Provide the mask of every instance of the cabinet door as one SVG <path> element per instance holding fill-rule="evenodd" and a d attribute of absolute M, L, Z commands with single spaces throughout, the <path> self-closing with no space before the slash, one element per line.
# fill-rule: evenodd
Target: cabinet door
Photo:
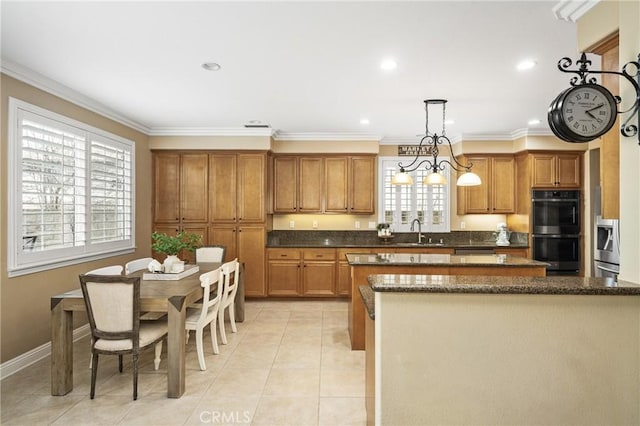
<path fill-rule="evenodd" d="M 180 199 L 180 155 L 171 153 L 156 153 L 153 157 L 154 179 L 154 221 L 157 223 L 178 223 L 180 219 L 179 201 Z"/>
<path fill-rule="evenodd" d="M 224 262 L 232 260 L 238 257 L 237 246 L 237 230 L 235 225 L 226 225 L 214 225 L 209 227 L 208 240 L 208 244 L 213 245 L 223 245 L 226 249 Z"/>
<path fill-rule="evenodd" d="M 339 261 L 337 264 L 337 295 L 342 296 L 350 296 L 351 294 L 350 271 L 350 267 L 347 261 Z"/>
<path fill-rule="evenodd" d="M 581 161 L 581 154 L 557 154 L 557 187 L 568 188 L 580 188 L 581 184 L 581 169 L 580 165 Z"/>
<path fill-rule="evenodd" d="M 303 261 L 302 284 L 302 293 L 306 296 L 335 296 L 335 262 L 315 262 Z"/>
<path fill-rule="evenodd" d="M 293 213 L 297 212 L 297 197 L 298 187 L 297 183 L 298 169 L 297 165 L 298 161 L 297 157 L 274 157 L 274 163 L 273 174 L 274 186 L 273 190 L 274 194 L 273 200 L 274 204 L 273 209 L 275 213 Z"/>
<path fill-rule="evenodd" d="M 263 226 L 240 226 L 238 229 L 238 260 L 245 263 L 245 281 L 244 279 L 246 296 L 266 296 L 265 273 L 265 253 L 266 231 Z"/>
<path fill-rule="evenodd" d="M 181 174 L 180 183 L 181 213 L 180 215 L 182 223 L 192 223 L 196 222 L 205 223 L 209 220 L 207 215 L 208 205 L 208 154 L 181 154 Z"/>
<path fill-rule="evenodd" d="M 266 209 L 265 206 L 265 195 L 267 190 L 266 183 L 266 154 L 237 154 L 238 192 L 237 204 L 238 212 L 238 221 L 243 222 L 264 222 Z"/>
<path fill-rule="evenodd" d="M 552 154 L 532 154 L 532 188 L 554 188 L 556 185 L 556 156 Z"/>
<path fill-rule="evenodd" d="M 299 182 L 298 211 L 302 213 L 322 213 L 323 174 L 323 159 L 315 157 L 301 157 L 299 160 Z"/>
<path fill-rule="evenodd" d="M 209 208 L 211 221 L 216 222 L 236 222 L 237 175 L 236 170 L 236 154 L 211 154 L 209 158 L 210 205 Z"/>
<path fill-rule="evenodd" d="M 268 294 L 271 296 L 299 296 L 300 269 L 300 261 L 288 261 L 270 260 L 268 263 Z"/>
<path fill-rule="evenodd" d="M 376 178 L 376 158 L 372 156 L 370 157 L 350 157 L 350 164 L 349 191 L 349 209 L 351 213 L 358 214 L 371 214 L 375 213 L 376 188 L 375 184 Z"/>
<path fill-rule="evenodd" d="M 491 208 L 492 213 L 498 213 L 502 214 L 515 212 L 515 182 L 516 178 L 515 161 L 514 157 L 493 157 L 491 165 Z"/>
<path fill-rule="evenodd" d="M 325 159 L 325 210 L 326 212 L 347 213 L 348 209 L 348 157 L 338 157 L 334 158 L 330 157 Z"/>
<path fill-rule="evenodd" d="M 475 214 L 490 213 L 489 199 L 489 189 L 491 185 L 491 182 L 489 174 L 490 162 L 490 157 L 466 157 L 466 161 L 473 164 L 472 171 L 480 177 L 482 183 L 478 186 L 464 187 L 462 191 L 465 195 L 465 213 L 470 214 Z"/>

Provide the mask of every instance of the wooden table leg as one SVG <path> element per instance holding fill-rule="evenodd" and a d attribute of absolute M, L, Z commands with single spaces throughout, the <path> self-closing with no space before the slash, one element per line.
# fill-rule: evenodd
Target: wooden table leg
<path fill-rule="evenodd" d="M 73 332 L 72 328 L 73 320 L 73 312 L 63 310 L 63 301 L 59 299 L 52 299 L 51 306 L 51 325 L 52 329 L 51 338 L 52 345 L 51 362 L 51 394 L 57 396 L 65 395 L 73 389 Z"/>
<path fill-rule="evenodd" d="M 183 297 L 173 297 L 169 299 L 168 310 L 168 339 L 167 347 L 168 369 L 168 398 L 179 398 L 184 394 L 185 388 L 185 329 L 186 305 Z"/>

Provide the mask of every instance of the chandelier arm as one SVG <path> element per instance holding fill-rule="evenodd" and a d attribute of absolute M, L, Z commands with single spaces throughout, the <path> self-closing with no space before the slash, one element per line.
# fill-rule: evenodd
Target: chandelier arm
<path fill-rule="evenodd" d="M 427 135 L 422 138 L 418 146 L 416 156 L 411 163 L 405 166 L 399 161 L 398 166 L 401 170 L 408 171 L 414 171 L 427 160 L 423 160 L 414 167 L 413 167 L 420 158 L 419 154 L 421 149 L 424 144 L 425 140 L 430 139 L 425 145 L 430 145 L 432 138 Z"/>

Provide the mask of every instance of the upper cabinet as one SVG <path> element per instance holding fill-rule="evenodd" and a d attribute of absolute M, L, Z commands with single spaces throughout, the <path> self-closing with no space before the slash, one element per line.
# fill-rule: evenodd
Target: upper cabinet
<path fill-rule="evenodd" d="M 273 213 L 316 213 L 373 214 L 375 210 L 375 168 L 376 156 L 353 156 L 283 155 L 274 157 L 273 178 Z"/>
<path fill-rule="evenodd" d="M 180 223 L 196 223 L 207 222 L 208 184 L 208 154 L 190 154 L 162 153 L 154 155 L 154 222 L 159 223 L 175 224 Z"/>
<path fill-rule="evenodd" d="M 506 214 L 515 212 L 515 183 L 516 175 L 515 160 L 512 155 L 471 155 L 462 157 L 464 162 L 473 164 L 472 171 L 480 177 L 482 184 L 478 186 L 466 187 L 458 187 L 458 214 Z"/>
<path fill-rule="evenodd" d="M 582 155 L 579 153 L 531 153 L 531 188 L 574 188 L 579 189 L 581 186 L 581 163 Z"/>

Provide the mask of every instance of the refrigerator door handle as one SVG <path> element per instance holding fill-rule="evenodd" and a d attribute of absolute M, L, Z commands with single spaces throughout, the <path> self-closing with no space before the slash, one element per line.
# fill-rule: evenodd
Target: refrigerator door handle
<path fill-rule="evenodd" d="M 609 268 L 604 267 L 600 265 L 597 265 L 596 267 L 601 270 L 615 274 L 619 274 L 619 271 L 614 270 Z"/>

